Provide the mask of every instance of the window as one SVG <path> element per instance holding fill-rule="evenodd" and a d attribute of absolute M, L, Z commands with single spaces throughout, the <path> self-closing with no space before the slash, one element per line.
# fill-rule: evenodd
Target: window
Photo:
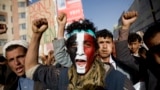
<path fill-rule="evenodd" d="M 20 36 L 21 40 L 27 40 L 26 35 L 22 35 Z"/>
<path fill-rule="evenodd" d="M 6 20 L 6 19 L 4 15 L 0 15 L 0 21 L 1 21 L 5 22 Z"/>
<path fill-rule="evenodd" d="M 2 8 L 4 11 L 6 7 L 3 3 Z"/>
<path fill-rule="evenodd" d="M 12 34 L 14 34 L 13 27 L 12 27 L 11 31 L 12 29 Z"/>
<path fill-rule="evenodd" d="M 4 46 L 7 42 L 7 39 L 0 39 L 0 46 Z"/>
<path fill-rule="evenodd" d="M 25 18 L 26 16 L 25 12 L 21 12 L 23 13 L 19 13 L 19 18 Z"/>
<path fill-rule="evenodd" d="M 20 30 L 25 30 L 26 28 L 26 24 L 24 23 L 19 25 L 20 26 Z"/>
<path fill-rule="evenodd" d="M 13 17 L 11 15 L 11 21 L 13 24 Z"/>
<path fill-rule="evenodd" d="M 25 2 L 18 2 L 18 6 L 21 7 L 25 7 Z"/>

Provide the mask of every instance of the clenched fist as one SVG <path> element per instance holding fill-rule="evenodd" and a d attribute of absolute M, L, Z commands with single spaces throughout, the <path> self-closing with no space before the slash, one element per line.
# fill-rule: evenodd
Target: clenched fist
<path fill-rule="evenodd" d="M 135 20 L 136 20 L 138 16 L 138 12 L 136 11 L 129 11 L 125 13 L 122 15 L 122 28 L 124 29 L 128 29 L 133 22 L 135 22 Z"/>
<path fill-rule="evenodd" d="M 65 26 L 65 25 L 67 21 L 67 17 L 65 13 L 61 12 L 57 17 L 57 21 L 59 26 L 61 25 Z"/>
<path fill-rule="evenodd" d="M 7 28 L 6 24 L 0 24 L 0 34 L 6 33 L 7 29 Z"/>
<path fill-rule="evenodd" d="M 39 18 L 41 19 L 37 19 L 33 21 L 32 25 L 32 29 L 34 33 L 43 33 L 48 27 L 48 22 L 46 18 Z"/>

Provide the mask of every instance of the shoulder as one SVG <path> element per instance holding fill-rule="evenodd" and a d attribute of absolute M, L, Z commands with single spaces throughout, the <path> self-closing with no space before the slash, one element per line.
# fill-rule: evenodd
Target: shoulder
<path fill-rule="evenodd" d="M 127 77 L 122 73 L 121 72 L 116 70 L 112 68 L 110 68 L 108 75 L 107 74 L 106 78 L 109 78 L 122 79 Z"/>
<path fill-rule="evenodd" d="M 132 84 L 127 82 L 127 83 L 126 85 L 126 80 L 128 80 L 128 79 L 125 75 L 118 71 L 114 69 L 109 70 L 111 71 L 106 75 L 105 81 L 106 87 L 108 90 L 124 90 L 124 86 L 125 88 L 127 84 L 128 85 L 132 87 Z"/>

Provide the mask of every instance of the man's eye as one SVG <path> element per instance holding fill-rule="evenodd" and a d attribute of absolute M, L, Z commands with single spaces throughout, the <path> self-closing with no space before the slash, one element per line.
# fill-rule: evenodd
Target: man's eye
<path fill-rule="evenodd" d="M 90 47 L 92 44 L 88 42 L 87 42 L 83 45 L 86 47 Z"/>
<path fill-rule="evenodd" d="M 9 59 L 8 62 L 10 62 L 14 60 L 13 58 L 11 59 Z"/>

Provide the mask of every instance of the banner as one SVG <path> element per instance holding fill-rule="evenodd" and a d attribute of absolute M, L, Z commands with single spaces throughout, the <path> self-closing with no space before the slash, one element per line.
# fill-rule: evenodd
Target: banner
<path fill-rule="evenodd" d="M 28 26 L 27 24 L 28 28 L 28 34 L 29 40 L 27 41 L 30 41 L 30 39 L 32 32 L 31 28 L 32 26 L 32 21 L 35 19 L 43 18 L 47 18 L 48 24 L 49 25 L 47 30 L 44 32 L 41 40 L 41 44 L 52 42 L 52 41 L 56 36 L 55 23 L 55 19 L 54 21 L 55 17 L 55 5 L 53 0 L 41 0 L 33 4 L 28 6 L 28 16 L 27 14 L 28 18 L 27 20 L 28 22 Z"/>
<path fill-rule="evenodd" d="M 81 0 L 57 0 L 57 7 L 58 13 L 63 12 L 65 12 L 67 15 L 67 22 L 70 23 L 74 20 L 77 20 L 85 18 L 84 17 L 82 5 Z"/>

